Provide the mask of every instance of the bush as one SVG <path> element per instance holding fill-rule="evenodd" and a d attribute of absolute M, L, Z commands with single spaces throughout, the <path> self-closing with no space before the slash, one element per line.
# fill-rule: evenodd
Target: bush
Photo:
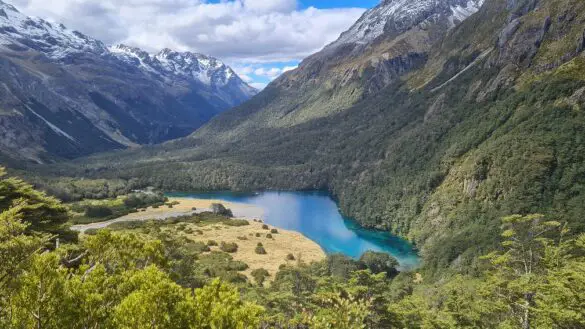
<path fill-rule="evenodd" d="M 265 224 L 263 224 L 262 227 L 262 229 L 269 230 L 269 226 Z"/>
<path fill-rule="evenodd" d="M 221 250 L 228 253 L 234 253 L 238 251 L 238 246 L 236 243 L 232 242 L 227 243 L 225 242 L 221 242 L 220 246 L 220 250 Z"/>
<path fill-rule="evenodd" d="M 396 268 L 399 264 L 397 260 L 388 254 L 384 253 L 371 251 L 368 251 L 360 257 L 360 263 L 361 263 L 374 274 L 385 272 L 388 277 L 392 277 L 397 276 L 398 272 Z"/>
<path fill-rule="evenodd" d="M 229 226 L 233 226 L 237 227 L 250 225 L 248 221 L 246 220 L 238 219 L 234 219 L 232 220 L 227 220 L 223 222 L 224 224 Z"/>
<path fill-rule="evenodd" d="M 241 261 L 231 261 L 228 265 L 228 270 L 237 271 L 244 271 L 248 269 L 249 267 L 247 264 Z"/>
<path fill-rule="evenodd" d="M 113 215 L 113 210 L 105 206 L 100 205 L 98 206 L 91 206 L 91 205 L 86 207 L 85 212 L 85 216 L 91 218 L 101 218 L 108 217 Z"/>
<path fill-rule="evenodd" d="M 279 233 L 277 229 L 271 229 L 271 233 L 274 234 L 278 234 Z"/>
<path fill-rule="evenodd" d="M 218 246 L 218 243 L 214 240 L 209 240 L 207 243 L 208 246 Z"/>
<path fill-rule="evenodd" d="M 286 256 L 286 260 L 290 261 L 294 261 L 296 259 L 294 255 L 291 253 L 290 253 Z"/>
<path fill-rule="evenodd" d="M 255 249 L 256 254 L 263 255 L 267 254 L 267 253 L 264 247 L 260 245 L 258 245 Z"/>
<path fill-rule="evenodd" d="M 262 247 L 263 246 L 262 242 L 258 242 L 257 245 L 258 247 Z"/>
<path fill-rule="evenodd" d="M 240 240 L 247 240 L 249 239 L 245 236 L 238 236 L 237 239 Z"/>
<path fill-rule="evenodd" d="M 271 239 L 273 238 L 272 233 L 271 235 L 270 233 L 266 235 L 266 238 Z"/>
<path fill-rule="evenodd" d="M 240 273 L 236 272 L 226 272 L 220 277 L 225 281 L 233 284 L 237 284 L 246 283 L 249 279 L 244 275 Z"/>
<path fill-rule="evenodd" d="M 215 203 L 211 205 L 211 206 L 213 214 L 229 217 L 233 217 L 233 214 L 231 210 L 226 208 L 223 204 L 217 203 Z"/>
<path fill-rule="evenodd" d="M 116 230 L 129 230 L 136 229 L 144 227 L 148 225 L 148 222 L 144 221 L 140 221 L 136 220 L 137 221 L 126 221 L 113 223 L 107 227 L 109 228 L 107 229 Z"/>
<path fill-rule="evenodd" d="M 266 279 L 266 278 L 270 276 L 269 272 L 265 269 L 263 268 L 259 268 L 261 269 L 257 269 L 253 270 L 251 274 L 254 279 L 259 286 L 263 286 Z"/>
<path fill-rule="evenodd" d="M 88 230 L 84 231 L 84 234 L 89 235 L 96 235 L 98 233 L 99 229 L 95 228 L 90 228 L 92 229 L 86 229 Z"/>
<path fill-rule="evenodd" d="M 257 237 L 261 237 L 261 234 L 260 233 L 256 233 L 255 236 Z"/>

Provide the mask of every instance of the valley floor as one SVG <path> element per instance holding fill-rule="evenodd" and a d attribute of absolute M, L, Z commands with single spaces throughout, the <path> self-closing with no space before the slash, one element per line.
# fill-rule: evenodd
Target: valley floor
<path fill-rule="evenodd" d="M 324 260 L 326 255 L 322 248 L 316 243 L 298 232 L 283 230 L 266 225 L 260 220 L 263 216 L 263 209 L 254 206 L 217 200 L 209 200 L 185 198 L 169 198 L 168 203 L 174 204 L 172 208 L 165 205 L 157 208 L 149 207 L 141 211 L 107 221 L 82 225 L 76 225 L 71 228 L 80 232 L 105 228 L 115 223 L 138 221 L 161 220 L 211 211 L 212 204 L 220 203 L 233 212 L 234 218 L 248 220 L 249 225 L 241 226 L 231 226 L 220 223 L 208 225 L 204 224 L 190 224 L 180 232 L 175 232 L 193 241 L 205 243 L 210 241 L 230 243 L 236 243 L 238 247 L 237 251 L 231 254 L 235 260 L 245 262 L 250 267 L 242 273 L 252 279 L 251 271 L 263 268 L 270 273 L 270 279 L 274 278 L 281 265 L 285 264 L 292 265 L 300 261 L 307 264 Z M 256 248 L 260 242 L 264 247 L 266 254 L 256 254 Z M 220 251 L 220 246 L 210 246 L 211 251 Z M 166 229 L 174 232 L 174 226 Z M 294 259 L 288 259 L 289 255 L 293 255 Z"/>
<path fill-rule="evenodd" d="M 249 205 L 237 203 L 232 203 L 219 200 L 209 200 L 186 198 L 169 198 L 167 203 L 176 203 L 172 208 L 165 206 L 155 208 L 149 207 L 139 212 L 129 214 L 112 220 L 87 224 L 81 225 L 76 225 L 72 226 L 73 230 L 81 232 L 91 229 L 99 229 L 104 228 L 114 223 L 121 222 L 135 221 L 160 220 L 210 211 L 213 203 L 220 203 L 232 210 L 234 217 L 248 219 L 259 219 L 263 218 L 263 209 Z"/>

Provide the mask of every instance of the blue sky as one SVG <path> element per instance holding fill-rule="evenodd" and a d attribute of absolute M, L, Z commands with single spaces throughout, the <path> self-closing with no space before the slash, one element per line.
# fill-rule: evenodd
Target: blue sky
<path fill-rule="evenodd" d="M 26 14 L 42 17 L 60 23 L 110 44 L 122 43 L 154 53 L 165 47 L 180 51 L 193 51 L 216 57 L 228 64 L 246 81 L 260 89 L 285 71 L 296 67 L 301 60 L 334 40 L 347 29 L 368 9 L 376 5 L 379 0 L 50 0 L 2 0 L 10 2 Z"/>

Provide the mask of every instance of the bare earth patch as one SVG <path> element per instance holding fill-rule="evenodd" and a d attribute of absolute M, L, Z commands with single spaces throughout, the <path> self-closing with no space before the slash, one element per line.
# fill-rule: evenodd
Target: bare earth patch
<path fill-rule="evenodd" d="M 282 230 L 277 228 L 279 233 L 275 234 L 271 232 L 272 238 L 265 237 L 271 231 L 262 228 L 263 223 L 250 221 L 250 225 L 237 227 L 233 227 L 222 224 L 216 224 L 202 227 L 194 224 L 188 225 L 195 230 L 201 230 L 204 234 L 184 234 L 192 240 L 197 241 L 206 242 L 210 240 L 214 240 L 219 244 L 222 242 L 235 242 L 238 246 L 238 251 L 231 254 L 235 260 L 242 261 L 249 265 L 249 269 L 243 272 L 246 275 L 253 281 L 251 276 L 251 272 L 256 269 L 263 268 L 267 270 L 271 276 L 268 280 L 273 280 L 281 264 L 294 264 L 298 261 L 309 263 L 325 259 L 326 255 L 319 245 L 298 232 Z M 266 251 L 264 255 L 255 253 L 256 247 L 260 241 Z M 296 260 L 287 260 L 288 254 L 293 254 Z M 219 250 L 219 246 L 212 246 L 211 250 Z M 260 233 L 260 237 L 256 237 L 256 233 Z M 270 225 L 270 229 L 275 228 Z"/>
<path fill-rule="evenodd" d="M 171 208 L 165 205 L 155 208 L 150 207 L 143 211 L 129 214 L 125 216 L 108 221 L 101 222 L 84 225 L 74 225 L 71 229 L 83 232 L 89 229 L 97 229 L 104 228 L 116 222 L 151 220 L 160 220 L 210 211 L 212 203 L 221 203 L 227 208 L 232 210 L 234 216 L 238 218 L 252 219 L 263 217 L 263 209 L 251 205 L 227 202 L 219 200 L 208 200 L 185 198 L 169 198 L 168 203 L 179 202 Z"/>

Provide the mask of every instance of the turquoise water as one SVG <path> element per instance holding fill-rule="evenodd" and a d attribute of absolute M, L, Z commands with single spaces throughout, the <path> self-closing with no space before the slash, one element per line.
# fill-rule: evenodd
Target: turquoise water
<path fill-rule="evenodd" d="M 418 266 L 420 259 L 410 243 L 400 238 L 386 232 L 376 231 L 362 228 L 354 220 L 343 217 L 340 213 L 337 205 L 327 194 L 319 192 L 266 192 L 246 194 L 227 192 L 217 192 L 213 193 L 173 193 L 168 196 L 204 199 L 216 199 L 253 205 L 264 208 L 264 222 L 283 229 L 297 231 L 319 244 L 327 254 L 341 253 L 354 258 L 358 258 L 366 251 L 371 250 L 389 253 L 399 261 L 402 268 L 413 268 Z"/>

